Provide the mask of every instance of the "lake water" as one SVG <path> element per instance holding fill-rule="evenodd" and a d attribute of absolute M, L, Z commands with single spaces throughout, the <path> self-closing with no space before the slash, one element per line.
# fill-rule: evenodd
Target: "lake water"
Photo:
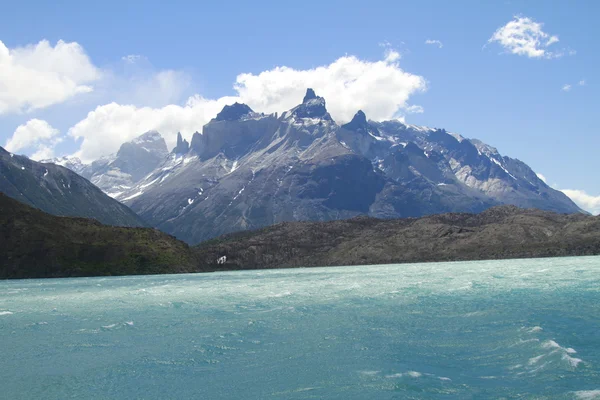
<path fill-rule="evenodd" d="M 0 399 L 442 399 L 520 398 L 543 399 L 600 399 L 600 257 L 572 258 L 251 271 L 185 275 L 6 281 L 0 281 Z"/>

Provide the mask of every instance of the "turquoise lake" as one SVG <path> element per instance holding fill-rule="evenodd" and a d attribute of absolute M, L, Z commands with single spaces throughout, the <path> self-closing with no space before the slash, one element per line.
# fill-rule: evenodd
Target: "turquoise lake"
<path fill-rule="evenodd" d="M 373 399 L 600 399 L 600 257 L 570 258 L 249 271 L 202 274 L 96 278 L 0 281 L 0 399 Z"/>

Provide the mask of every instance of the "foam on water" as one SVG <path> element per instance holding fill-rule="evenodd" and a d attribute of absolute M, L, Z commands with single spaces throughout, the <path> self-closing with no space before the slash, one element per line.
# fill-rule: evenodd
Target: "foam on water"
<path fill-rule="evenodd" d="M 600 399 L 600 389 L 598 390 L 580 391 L 576 391 L 575 394 L 578 399 L 589 400 L 591 400 Z"/>
<path fill-rule="evenodd" d="M 190 275 L 11 281 L 0 282 L 0 378 L 5 398 L 106 398 L 117 399 L 208 398 L 282 399 L 293 398 L 385 399 L 402 398 L 600 398 L 600 346 L 596 335 L 600 328 L 600 257 L 421 264 L 282 270 L 245 271 Z"/>

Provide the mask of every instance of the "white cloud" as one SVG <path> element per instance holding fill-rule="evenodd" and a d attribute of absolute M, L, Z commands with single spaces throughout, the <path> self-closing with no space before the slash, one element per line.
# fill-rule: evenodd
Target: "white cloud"
<path fill-rule="evenodd" d="M 225 105 L 230 104 L 240 99 L 226 97 L 216 100 L 210 100 L 197 96 L 189 99 L 185 106 L 169 105 L 161 108 L 143 107 L 138 107 L 131 105 L 120 105 L 115 103 L 99 106 L 88 114 L 86 118 L 70 128 L 68 134 L 75 139 L 84 139 L 77 154 L 85 163 L 94 160 L 102 156 L 116 152 L 121 144 L 134 138 L 147 131 L 155 129 L 161 133 L 171 148 L 175 145 L 176 133 L 180 132 L 189 139 L 194 132 L 198 130 L 219 112 Z"/>
<path fill-rule="evenodd" d="M 546 180 L 545 176 L 539 173 L 536 173 L 537 177 L 545 183 L 547 184 L 547 180 Z"/>
<path fill-rule="evenodd" d="M 387 49 L 385 52 L 385 62 L 388 63 L 393 63 L 399 60 L 400 60 L 401 56 L 399 52 L 395 50 L 391 49 Z"/>
<path fill-rule="evenodd" d="M 403 71 L 397 61 L 401 55 L 390 49 L 382 61 L 372 62 L 361 60 L 353 56 L 342 57 L 328 65 L 306 70 L 298 70 L 287 67 L 278 67 L 255 75 L 246 73 L 238 75 L 235 86 L 240 98 L 255 110 L 265 112 L 279 112 L 290 109 L 299 103 L 308 87 L 314 88 L 318 95 L 326 99 L 328 109 L 337 122 L 349 122 L 358 109 L 362 109 L 371 120 L 391 119 L 398 111 L 409 107 L 408 100 L 411 95 L 426 89 L 427 84 L 423 77 Z"/>
<path fill-rule="evenodd" d="M 600 196 L 593 196 L 588 194 L 582 190 L 577 190 L 565 189 L 561 191 L 573 200 L 578 206 L 587 211 L 595 215 L 600 215 Z"/>
<path fill-rule="evenodd" d="M 127 63 L 132 64 L 136 63 L 138 61 L 143 58 L 141 55 L 132 54 L 130 55 L 124 56 L 123 55 L 122 60 Z"/>
<path fill-rule="evenodd" d="M 514 19 L 498 29 L 488 41 L 488 43 L 497 42 L 506 50 L 513 54 L 526 56 L 532 58 L 557 58 L 563 56 L 565 52 L 550 52 L 546 48 L 558 42 L 559 38 L 557 36 L 548 34 L 542 30 L 543 24 L 534 21 L 528 17 L 515 16 Z M 571 50 L 569 54 L 574 51 Z"/>
<path fill-rule="evenodd" d="M 59 136 L 59 130 L 54 128 L 46 121 L 37 119 L 31 119 L 26 123 L 17 127 L 11 138 L 8 139 L 5 145 L 6 151 L 15 152 L 25 149 L 34 149 L 35 153 L 30 157 L 36 160 L 53 157 L 53 147 L 62 140 Z"/>
<path fill-rule="evenodd" d="M 188 89 L 191 83 L 191 78 L 184 72 L 172 70 L 164 70 L 162 71 L 146 71 L 138 73 L 131 77 L 114 76 L 110 81 L 105 83 L 110 86 L 107 95 L 111 95 L 113 101 L 130 104 L 135 104 L 153 107 L 159 107 L 179 102 L 182 100 L 184 92 Z M 118 93 L 113 93 L 115 88 L 119 88 Z"/>
<path fill-rule="evenodd" d="M 331 64 L 307 70 L 298 70 L 287 67 L 279 67 L 256 74 L 245 73 L 238 75 L 234 87 L 238 96 L 221 98 L 214 100 L 197 95 L 190 98 L 184 106 L 170 104 L 163 107 L 139 107 L 114 103 L 99 106 L 69 130 L 70 137 L 83 139 L 77 155 L 86 162 L 117 151 L 122 142 L 130 140 L 148 130 L 155 129 L 161 132 L 170 146 L 174 146 L 176 133 L 180 132 L 189 139 L 194 131 L 198 131 L 226 105 L 236 101 L 246 103 L 256 111 L 268 113 L 285 111 L 300 103 L 307 89 L 312 88 L 327 101 L 327 107 L 334 119 L 341 123 L 349 121 L 358 110 L 362 109 L 371 120 L 393 119 L 400 112 L 422 112 L 422 107 L 408 105 L 408 98 L 415 93 L 426 90 L 426 82 L 423 77 L 403 71 L 398 64 L 400 53 L 387 49 L 384 60 L 373 62 L 361 60 L 353 56 L 341 57 Z"/>
<path fill-rule="evenodd" d="M 78 94 L 90 92 L 94 89 L 88 84 L 100 78 L 100 71 L 94 66 L 81 46 L 75 42 L 69 43 L 58 41 L 54 47 L 45 39 L 36 44 L 9 49 L 0 40 L 0 107 L 0 114 L 33 110 L 42 108 L 65 101 Z"/>
<path fill-rule="evenodd" d="M 408 107 L 405 110 L 407 114 L 413 114 L 422 113 L 424 112 L 424 108 L 422 106 L 418 105 L 412 105 Z"/>
<path fill-rule="evenodd" d="M 562 90 L 565 91 L 569 91 L 574 88 L 572 87 L 576 84 L 565 84 L 562 86 Z M 584 86 L 586 85 L 586 81 L 585 80 L 581 80 L 575 85 L 580 86 Z"/>
<path fill-rule="evenodd" d="M 438 40 L 433 40 L 429 39 L 425 41 L 425 44 L 431 45 L 435 45 L 439 47 L 439 48 L 443 48 L 443 44 L 442 42 Z"/>

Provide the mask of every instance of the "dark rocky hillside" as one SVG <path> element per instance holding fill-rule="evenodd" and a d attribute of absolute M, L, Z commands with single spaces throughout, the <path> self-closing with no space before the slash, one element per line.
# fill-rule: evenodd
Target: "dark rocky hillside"
<path fill-rule="evenodd" d="M 211 265 L 216 268 L 215 262 L 219 257 L 226 256 L 227 261 L 224 267 L 228 269 L 243 269 L 370 264 L 517 258 L 564 256 L 595 255 L 600 254 L 600 218 L 578 214 L 568 215 L 536 210 L 526 210 L 511 206 L 497 206 L 478 214 L 452 213 L 415 218 L 384 220 L 367 217 L 359 217 L 347 220 L 323 222 L 288 222 L 258 230 L 227 235 L 200 244 L 197 248 L 203 265 Z"/>
<path fill-rule="evenodd" d="M 152 228 L 133 228 L 106 226 L 90 219 L 53 216 L 19 202 L 0 193 L 0 278 L 31 278 L 144 274 L 190 272 L 198 270 L 195 254 L 187 245 L 166 234 Z"/>
<path fill-rule="evenodd" d="M 106 226 L 90 219 L 53 216 L 12 199 L 0 192 L 0 278 L 34 278 L 202 272 L 221 270 L 279 268 L 314 266 L 467 260 L 600 254 L 600 218 L 579 214 L 565 215 L 535 210 L 525 210 L 510 206 L 494 207 L 480 214 L 445 214 L 419 218 L 384 220 L 367 217 L 325 222 L 288 222 L 254 231 L 248 231 L 226 235 L 193 247 L 155 229 Z M 216 261 L 224 255 L 227 261 L 222 265 Z"/>

